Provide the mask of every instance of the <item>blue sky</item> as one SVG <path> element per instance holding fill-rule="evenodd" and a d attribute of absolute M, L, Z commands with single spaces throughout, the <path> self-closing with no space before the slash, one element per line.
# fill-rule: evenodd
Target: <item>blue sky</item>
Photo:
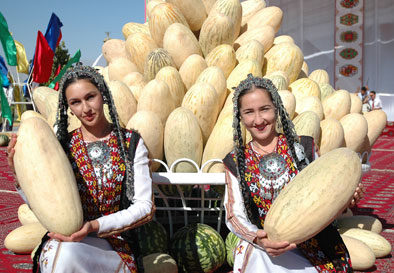
<path fill-rule="evenodd" d="M 62 31 L 62 39 L 65 43 L 71 56 L 80 48 L 82 54 L 81 61 L 85 64 L 91 65 L 100 54 L 103 40 L 106 36 L 106 32 L 110 32 L 110 37 L 115 38 L 124 39 L 121 29 L 125 23 L 131 22 L 144 23 L 145 4 L 144 0 L 116 0 L 112 1 L 104 0 L 61 0 L 1 0 L 0 11 L 6 19 L 11 33 L 14 39 L 22 43 L 25 47 L 28 60 L 32 58 L 34 53 L 37 35 L 39 29 L 44 35 L 52 12 L 53 12 L 59 17 L 63 24 Z M 0 45 L 0 53 L 4 58 L 4 52 Z M 101 65 L 105 64 L 102 58 Z"/>

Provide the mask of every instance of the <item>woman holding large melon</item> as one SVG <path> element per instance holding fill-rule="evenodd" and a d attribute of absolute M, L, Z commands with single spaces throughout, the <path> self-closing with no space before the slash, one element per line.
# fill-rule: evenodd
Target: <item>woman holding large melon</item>
<path fill-rule="evenodd" d="M 225 207 L 227 215 L 226 223 L 230 230 L 241 238 L 241 242 L 234 252 L 234 272 L 351 272 L 350 260 L 346 248 L 337 231 L 330 225 L 314 237 L 304 242 L 297 244 L 286 242 L 274 242 L 269 240 L 264 229 L 265 218 L 272 204 L 281 191 L 316 155 L 314 148 L 313 140 L 305 138 L 301 141 L 310 152 L 305 153 L 304 148 L 295 132 L 294 127 L 283 105 L 276 88 L 269 79 L 256 78 L 249 74 L 247 79 L 241 82 L 235 90 L 233 99 L 234 107 L 234 150 L 225 157 L 224 162 L 226 169 L 226 184 Z M 241 130 L 241 122 L 252 136 L 252 141 L 244 145 Z M 358 188 L 353 203 L 357 201 L 362 194 L 362 190 Z M 277 133 L 276 129 L 278 125 L 283 129 L 283 134 Z"/>
<path fill-rule="evenodd" d="M 152 220 L 154 210 L 154 205 L 152 201 L 152 182 L 150 177 L 149 168 L 148 152 L 141 137 L 135 132 L 120 127 L 118 117 L 110 91 L 103 78 L 94 68 L 79 64 L 67 71 L 60 82 L 58 111 L 56 136 L 69 159 L 76 179 L 83 212 L 83 224 L 81 228 L 71 234 L 61 234 L 54 232 L 50 232 L 43 238 L 43 242 L 36 253 L 41 272 L 137 272 L 137 263 L 134 249 L 127 237 L 127 231 Z M 81 127 L 69 133 L 67 129 L 68 123 L 67 109 L 81 121 Z M 17 139 L 14 135 L 8 148 L 10 168 L 14 168 L 14 157 Z M 108 105 L 112 123 L 108 122 L 104 114 L 104 104 Z"/>

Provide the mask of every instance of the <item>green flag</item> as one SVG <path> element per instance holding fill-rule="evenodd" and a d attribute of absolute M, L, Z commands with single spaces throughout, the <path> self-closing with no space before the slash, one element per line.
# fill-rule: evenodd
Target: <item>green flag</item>
<path fill-rule="evenodd" d="M 4 17 L 0 11 L 0 38 L 6 58 L 7 59 L 7 63 L 11 66 L 16 66 L 17 64 L 17 54 L 16 56 L 17 51 L 16 48 L 15 43 L 8 29 L 8 25 Z"/>
<path fill-rule="evenodd" d="M 67 70 L 73 63 L 79 62 L 81 55 L 81 53 L 79 49 L 74 55 L 67 63 L 62 69 L 52 82 L 50 84 L 48 87 L 50 88 L 54 88 L 56 83 L 60 80 Z"/>
<path fill-rule="evenodd" d="M 1 112 L 1 116 L 2 118 L 6 118 L 9 122 L 12 127 L 12 112 L 4 92 L 2 79 L 0 76 L 0 96 Z"/>

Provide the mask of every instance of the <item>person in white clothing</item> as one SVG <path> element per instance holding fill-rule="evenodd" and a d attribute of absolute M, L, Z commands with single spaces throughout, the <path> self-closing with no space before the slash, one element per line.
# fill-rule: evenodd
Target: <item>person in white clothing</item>
<path fill-rule="evenodd" d="M 155 209 L 153 201 L 152 184 L 149 169 L 148 151 L 141 136 L 134 131 L 125 129 L 120 126 L 118 117 L 111 94 L 102 76 L 92 67 L 78 64 L 68 70 L 60 81 L 59 96 L 59 104 L 56 135 L 63 148 L 70 160 L 76 179 L 82 204 L 84 216 L 84 224 L 80 230 L 69 236 L 50 232 L 43 237 L 43 242 L 36 253 L 36 265 L 34 269 L 43 272 L 137 272 L 138 268 L 136 250 L 132 242 L 129 231 L 152 220 Z M 81 127 L 69 133 L 67 129 L 68 125 L 67 108 L 81 121 Z M 17 138 L 14 134 L 8 148 L 8 163 L 14 170 L 13 159 Z M 107 120 L 104 114 L 104 104 L 108 105 L 112 123 Z"/>
<path fill-rule="evenodd" d="M 378 98 L 375 91 L 370 91 L 368 105 L 369 103 L 370 111 L 377 110 L 381 110 L 382 108 L 382 103 L 379 97 Z"/>
<path fill-rule="evenodd" d="M 233 95 L 234 113 L 234 150 L 225 157 L 223 161 L 226 169 L 226 187 L 224 204 L 226 212 L 226 226 L 241 239 L 234 253 L 234 263 L 233 272 L 322 272 L 326 273 L 337 272 L 352 272 L 349 254 L 337 230 L 331 225 L 312 238 L 297 245 L 287 242 L 273 242 L 268 239 L 264 227 L 265 217 L 274 201 L 284 187 L 311 161 L 317 156 L 314 143 L 312 137 L 298 137 L 291 121 L 276 88 L 269 79 L 254 77 L 250 74 L 235 90 Z M 353 205 L 363 196 L 363 188 L 361 183 L 354 193 Z M 241 123 L 248 131 L 253 139 L 248 143 L 244 144 Z M 276 133 L 277 124 L 283 129 L 283 133 Z"/>

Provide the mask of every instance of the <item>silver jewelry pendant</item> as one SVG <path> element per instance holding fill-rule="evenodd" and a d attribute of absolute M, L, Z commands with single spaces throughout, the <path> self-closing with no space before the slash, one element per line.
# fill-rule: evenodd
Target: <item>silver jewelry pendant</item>
<path fill-rule="evenodd" d="M 286 169 L 286 163 L 283 157 L 278 154 L 274 152 L 263 156 L 259 163 L 259 167 L 260 173 L 264 178 L 272 181 L 277 179 L 285 173 Z"/>
<path fill-rule="evenodd" d="M 87 149 L 89 157 L 91 160 L 93 165 L 98 165 L 98 164 L 102 165 L 106 163 L 109 159 L 110 157 L 110 149 L 107 144 L 102 141 L 96 141 L 87 144 Z"/>

